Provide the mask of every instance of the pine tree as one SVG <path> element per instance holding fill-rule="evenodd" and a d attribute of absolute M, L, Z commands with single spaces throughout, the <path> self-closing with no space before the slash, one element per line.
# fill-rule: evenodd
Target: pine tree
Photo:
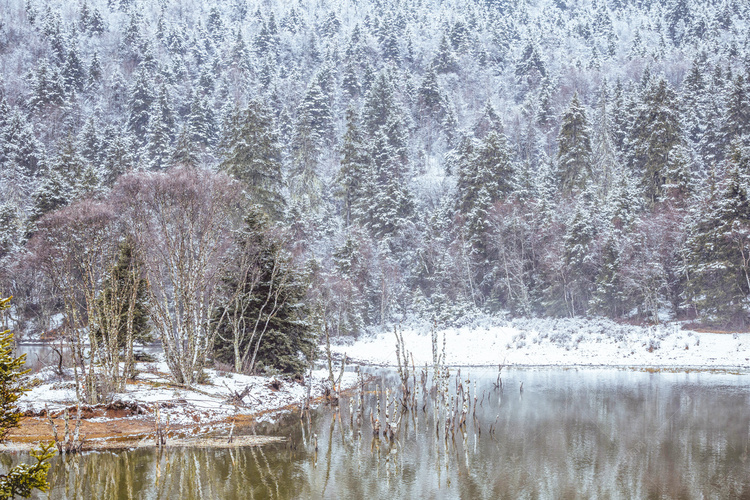
<path fill-rule="evenodd" d="M 596 229 L 593 219 L 593 214 L 586 200 L 581 200 L 577 205 L 572 218 L 568 224 L 563 241 L 563 256 L 566 278 L 563 284 L 564 301 L 569 315 L 573 316 L 586 314 L 593 289 L 594 280 L 599 272 L 594 261 L 594 252 L 592 247 L 596 234 Z"/>
<path fill-rule="evenodd" d="M 388 140 L 389 152 L 397 164 L 406 164 L 407 159 L 406 140 L 406 134 L 402 109 L 397 102 L 393 82 L 385 71 L 379 74 L 366 96 L 363 112 L 363 124 L 367 136 L 373 145 L 380 132 L 384 133 Z"/>
<path fill-rule="evenodd" d="M 465 22 L 459 19 L 453 25 L 450 31 L 449 37 L 452 47 L 457 53 L 462 54 L 468 50 L 470 38 L 469 30 Z"/>
<path fill-rule="evenodd" d="M 133 152 L 135 144 L 135 139 L 125 131 L 119 130 L 113 127 L 109 127 L 105 130 L 104 137 L 104 147 L 101 172 L 103 177 L 103 184 L 107 186 L 112 186 L 118 177 L 134 168 L 134 157 Z"/>
<path fill-rule="evenodd" d="M 333 117 L 329 99 L 324 92 L 322 84 L 325 80 L 325 76 L 319 73 L 308 88 L 304 98 L 298 108 L 299 121 L 305 121 L 304 126 L 311 129 L 316 136 L 322 140 L 328 140 L 332 137 Z"/>
<path fill-rule="evenodd" d="M 436 53 L 431 65 L 437 73 L 450 73 L 458 71 L 458 62 L 455 54 L 448 40 L 447 36 L 443 34 Z"/>
<path fill-rule="evenodd" d="M 92 12 L 88 23 L 88 27 L 87 31 L 93 35 L 102 35 L 105 31 L 106 27 L 101 13 L 97 7 L 95 7 Z"/>
<path fill-rule="evenodd" d="M 356 211 L 357 216 L 377 239 L 395 235 L 404 227 L 413 214 L 414 210 L 413 196 L 406 186 L 402 167 L 399 162 L 398 157 L 394 154 L 388 137 L 384 130 L 380 130 L 375 136 L 373 145 L 370 154 L 374 163 L 372 170 L 371 178 L 367 179 L 364 189 L 365 195 Z"/>
<path fill-rule="evenodd" d="M 353 212 L 360 204 L 366 193 L 363 192 L 364 179 L 369 175 L 370 160 L 359 125 L 359 120 L 356 111 L 353 107 L 349 107 L 346 114 L 346 132 L 342 140 L 341 155 L 341 167 L 335 181 L 338 186 L 336 193 L 343 203 L 344 222 L 348 226 L 352 221 Z"/>
<path fill-rule="evenodd" d="M 330 11 L 325 18 L 322 23 L 320 27 L 321 35 L 328 38 L 333 38 L 337 34 L 338 34 L 341 28 L 341 23 L 334 11 Z"/>
<path fill-rule="evenodd" d="M 725 148 L 729 146 L 735 138 L 750 139 L 750 92 L 743 76 L 739 74 L 731 85 L 726 101 L 725 119 L 721 130 L 722 142 Z"/>
<path fill-rule="evenodd" d="M 321 200 L 322 182 L 319 175 L 319 164 L 322 154 L 322 145 L 326 142 L 314 125 L 316 121 L 309 110 L 302 110 L 294 129 L 292 141 L 292 169 L 290 173 L 289 185 L 292 199 L 307 211 L 317 209 Z"/>
<path fill-rule="evenodd" d="M 18 427 L 22 415 L 17 406 L 17 401 L 27 389 L 24 385 L 24 376 L 29 372 L 22 369 L 25 362 L 25 353 L 18 357 L 13 356 L 14 347 L 13 334 L 9 331 L 5 331 L 0 336 L 0 441 L 5 439 L 12 428 Z M 50 442 L 31 452 L 31 456 L 37 462 L 30 466 L 25 464 L 17 465 L 0 477 L 0 499 L 7 500 L 20 496 L 29 498 L 34 490 L 45 492 L 49 490 L 47 476 L 50 466 L 48 460 L 54 456 L 54 444 Z M 0 310 L 9 308 L 9 298 L 0 299 Z"/>
<path fill-rule="evenodd" d="M 397 27 L 392 24 L 388 24 L 385 28 L 381 41 L 382 56 L 383 60 L 395 64 L 399 64 L 401 57 L 400 58 L 399 37 L 396 31 Z"/>
<path fill-rule="evenodd" d="M 190 113 L 188 117 L 189 131 L 191 140 L 206 148 L 215 144 L 216 136 L 216 126 L 215 117 L 207 95 L 202 97 L 197 92 L 194 96 L 190 106 Z"/>
<path fill-rule="evenodd" d="M 98 122 L 92 115 L 86 122 L 80 133 L 79 138 L 80 148 L 81 154 L 88 163 L 98 166 L 102 163 L 103 149 L 102 139 L 99 134 L 99 129 Z"/>
<path fill-rule="evenodd" d="M 666 181 L 666 169 L 672 149 L 681 143 L 681 129 L 677 109 L 676 96 L 665 80 L 661 79 L 657 82 L 651 82 L 644 95 L 643 100 L 636 111 L 635 118 L 630 132 L 632 145 L 630 165 L 640 176 L 646 198 L 651 205 L 662 199 L 664 185 Z"/>
<path fill-rule="evenodd" d="M 18 248 L 21 241 L 22 229 L 18 208 L 12 204 L 6 201 L 0 207 L 0 260 Z"/>
<path fill-rule="evenodd" d="M 473 133 L 477 138 L 482 139 L 489 133 L 492 131 L 502 134 L 503 132 L 503 126 L 502 121 L 492 104 L 488 101 L 485 106 L 481 116 L 477 121 L 473 128 Z"/>
<path fill-rule="evenodd" d="M 566 194 L 585 190 L 588 182 L 592 175 L 592 153 L 589 127 L 584 108 L 580 102 L 577 93 L 573 97 L 569 106 L 563 116 L 557 141 L 558 145 L 557 159 L 560 179 L 561 191 Z"/>
<path fill-rule="evenodd" d="M 361 91 L 361 87 L 359 83 L 356 71 L 353 63 L 350 60 L 346 65 L 344 69 L 342 88 L 351 99 L 358 97 Z"/>
<path fill-rule="evenodd" d="M 0 159 L 4 165 L 14 164 L 19 167 L 25 176 L 32 177 L 38 176 L 43 168 L 45 163 L 44 150 L 43 146 L 36 136 L 33 127 L 18 110 L 13 110 L 10 116 L 5 115 L 7 122 L 5 127 L 0 132 L 0 145 L 2 149 L 0 153 Z"/>
<path fill-rule="evenodd" d="M 224 24 L 222 20 L 220 10 L 216 7 L 212 7 L 209 12 L 208 18 L 206 22 L 206 28 L 209 34 L 213 37 L 214 41 L 218 44 L 223 40 L 224 34 Z"/>
<path fill-rule="evenodd" d="M 281 196 L 282 176 L 281 149 L 270 112 L 259 101 L 251 101 L 244 110 L 234 112 L 230 118 L 229 127 L 221 145 L 223 159 L 220 168 L 244 183 L 248 190 L 252 201 L 262 206 L 273 219 L 279 217 L 282 211 L 284 202 Z"/>
<path fill-rule="evenodd" d="M 727 95 L 724 83 L 724 77 L 721 68 L 717 65 L 716 70 L 704 94 L 700 104 L 701 120 L 699 132 L 700 136 L 698 146 L 704 163 L 714 168 L 724 161 L 728 145 L 725 141 L 725 137 L 722 131 L 726 120 L 725 115 L 727 108 L 724 99 Z"/>
<path fill-rule="evenodd" d="M 280 371 L 288 374 L 299 375 L 307 369 L 307 362 L 299 357 L 302 353 L 308 360 L 313 354 L 313 336 L 311 326 L 307 319 L 310 313 L 305 301 L 308 285 L 307 281 L 295 266 L 282 241 L 269 233 L 270 223 L 265 214 L 256 208 L 251 208 L 245 218 L 245 226 L 242 233 L 238 235 L 240 251 L 248 254 L 248 258 L 254 263 L 252 272 L 240 275 L 228 274 L 223 282 L 230 295 L 240 289 L 241 298 L 219 307 L 214 315 L 216 319 L 224 317 L 226 321 L 219 325 L 217 340 L 214 348 L 216 359 L 234 365 L 236 354 L 241 357 L 240 370 L 244 372 Z M 243 330 L 238 353 L 234 352 L 232 327 L 228 318 L 238 316 L 241 320 L 235 322 Z"/>
<path fill-rule="evenodd" d="M 614 236 L 606 237 L 601 253 L 601 262 L 598 274 L 594 286 L 591 303 L 591 308 L 596 312 L 606 315 L 611 318 L 617 318 L 621 316 L 625 313 L 626 303 L 623 297 L 622 291 L 623 287 L 620 277 L 620 250 L 618 246 L 617 240 Z"/>
<path fill-rule="evenodd" d="M 152 170 L 161 170 L 168 167 L 172 152 L 171 147 L 175 131 L 175 124 L 174 115 L 167 95 L 166 85 L 162 84 L 158 95 L 156 99 L 153 103 L 148 125 L 147 140 L 147 144 L 149 159 L 149 168 Z"/>
<path fill-rule="evenodd" d="M 75 45 L 69 49 L 66 59 L 62 74 L 64 79 L 65 85 L 69 92 L 73 90 L 79 91 L 83 89 L 86 78 L 85 72 L 83 65 L 79 56 L 77 47 Z"/>
<path fill-rule="evenodd" d="M 249 54 L 240 29 L 238 27 L 233 44 L 229 52 L 229 64 L 232 69 L 244 72 L 249 71 L 250 65 Z"/>
<path fill-rule="evenodd" d="M 520 78 L 524 78 L 534 80 L 540 80 L 547 75 L 547 71 L 536 44 L 531 41 L 528 41 L 523 50 L 515 68 L 515 74 Z"/>
<path fill-rule="evenodd" d="M 128 104 L 128 125 L 129 129 L 142 144 L 145 142 L 152 110 L 152 105 L 155 99 L 152 89 L 152 84 L 145 68 L 141 67 L 136 76 L 135 81 L 131 89 Z"/>
<path fill-rule="evenodd" d="M 725 185 L 714 199 L 710 199 L 694 209 L 688 231 L 686 258 L 687 294 L 690 301 L 698 310 L 705 322 L 741 328 L 746 326 L 749 318 L 748 299 L 750 292 L 750 266 L 748 258 L 750 253 L 750 202 L 746 170 L 750 165 L 750 160 L 746 153 L 738 151 L 733 156 L 728 177 Z"/>
<path fill-rule="evenodd" d="M 479 261 L 487 258 L 487 250 L 485 233 L 487 229 L 490 209 L 499 200 L 509 195 L 512 190 L 512 183 L 515 173 L 505 136 L 493 130 L 480 142 L 465 137 L 457 150 L 457 161 L 456 210 L 465 216 L 466 238 Z"/>
<path fill-rule="evenodd" d="M 42 60 L 40 64 L 36 67 L 31 84 L 32 92 L 29 102 L 29 106 L 35 110 L 40 110 L 47 106 L 59 105 L 63 103 L 65 98 L 65 91 L 63 78 L 57 66 L 49 65 L 48 60 Z"/>
<path fill-rule="evenodd" d="M 72 135 L 68 135 L 61 140 L 58 153 L 54 159 L 53 163 L 55 170 L 59 172 L 68 183 L 72 186 L 81 178 L 86 166 L 86 163 L 80 152 L 77 144 Z"/>
<path fill-rule="evenodd" d="M 434 66 L 431 66 L 426 73 L 418 91 L 418 99 L 421 112 L 440 123 L 446 112 L 443 95 L 442 97 L 437 79 L 437 74 Z"/>
<path fill-rule="evenodd" d="M 189 127 L 183 126 L 178 134 L 170 160 L 170 166 L 179 166 L 196 168 L 200 164 L 199 153 L 195 142 L 191 140 Z"/>
<path fill-rule="evenodd" d="M 92 57 L 89 68 L 88 73 L 88 86 L 93 87 L 96 83 L 100 81 L 102 77 L 102 71 L 101 64 L 99 60 L 98 52 L 95 51 Z"/>

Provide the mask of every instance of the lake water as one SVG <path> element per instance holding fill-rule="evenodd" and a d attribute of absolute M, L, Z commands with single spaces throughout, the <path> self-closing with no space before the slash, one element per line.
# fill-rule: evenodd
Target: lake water
<path fill-rule="evenodd" d="M 13 353 L 16 357 L 26 353 L 26 360 L 24 368 L 30 369 L 33 374 L 45 367 L 54 366 L 58 364 L 60 354 L 62 354 L 65 366 L 70 366 L 71 361 L 70 357 L 71 350 L 68 345 L 60 345 L 60 343 L 40 342 L 23 342 L 16 345 Z M 148 345 L 138 345 L 134 347 L 135 353 L 154 356 L 164 352 L 160 344 L 150 344 Z"/>
<path fill-rule="evenodd" d="M 289 415 L 272 424 L 260 424 L 253 432 L 274 434 L 287 438 L 282 444 L 230 449 L 192 448 L 91 453 L 62 460 L 56 458 L 49 477 L 55 488 L 39 498 L 181 499 L 218 498 L 350 498 L 354 499 L 419 498 L 750 498 L 750 375 L 699 373 L 653 373 L 611 370 L 505 369 L 502 373 L 502 389 L 496 387 L 497 369 L 463 368 L 459 379 L 470 388 L 466 425 L 445 429 L 453 408 L 458 410 L 452 421 L 461 420 L 462 406 L 449 400 L 456 397 L 456 369 L 448 382 L 449 396 L 444 404 L 438 395 L 417 394 L 417 408 L 395 415 L 401 420 L 394 441 L 372 435 L 369 412 L 377 406 L 376 393 L 365 393 L 365 416 L 361 428 L 350 416 L 348 399 L 337 408 L 322 406 L 308 416 Z M 379 371 L 368 388 L 397 385 L 395 371 Z M 23 457 L 4 456 L 4 466 Z M 395 403 L 389 410 L 393 420 Z"/>

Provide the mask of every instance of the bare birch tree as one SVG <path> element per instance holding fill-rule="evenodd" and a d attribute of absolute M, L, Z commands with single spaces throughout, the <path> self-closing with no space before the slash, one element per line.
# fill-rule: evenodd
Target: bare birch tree
<path fill-rule="evenodd" d="M 74 362 L 74 370 L 78 398 L 89 403 L 97 403 L 117 389 L 119 374 L 119 348 L 110 344 L 107 333 L 111 325 L 102 319 L 110 317 L 99 310 L 99 299 L 103 285 L 118 253 L 118 218 L 110 205 L 90 200 L 83 200 L 73 205 L 49 214 L 39 221 L 38 230 L 28 245 L 36 261 L 50 279 L 56 291 L 63 300 L 65 316 L 64 326 L 65 334 L 71 345 Z M 104 332 L 102 343 L 96 336 L 97 332 Z"/>
<path fill-rule="evenodd" d="M 173 376 L 178 383 L 192 385 L 198 381 L 212 348 L 216 333 L 216 322 L 210 318 L 220 298 L 219 283 L 223 274 L 231 262 L 230 258 L 235 242 L 231 231 L 238 226 L 242 196 L 239 185 L 226 175 L 193 169 L 177 168 L 164 173 L 137 173 L 124 176 L 115 188 L 115 196 L 124 216 L 142 263 L 149 290 L 151 318 L 163 346 L 167 363 Z"/>

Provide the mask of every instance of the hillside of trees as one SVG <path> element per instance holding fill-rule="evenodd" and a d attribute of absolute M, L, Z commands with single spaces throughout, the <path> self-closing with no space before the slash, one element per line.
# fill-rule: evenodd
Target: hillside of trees
<path fill-rule="evenodd" d="M 750 3 L 739 0 L 347 0 L 320 1 L 7 0 L 0 14 L 0 296 L 12 295 L 18 332 L 36 332 L 60 326 L 52 319 L 63 313 L 62 327 L 84 333 L 101 346 L 99 370 L 113 369 L 127 337 L 159 334 L 177 381 L 192 383 L 205 361 L 205 349 L 216 342 L 218 357 L 242 372 L 282 359 L 281 369 L 295 373 L 304 369 L 294 352 L 309 350 L 311 332 L 327 329 L 333 335 L 357 334 L 366 328 L 414 316 L 449 323 L 479 312 L 534 316 L 603 316 L 637 323 L 690 318 L 721 327 L 746 328 L 750 313 Z"/>

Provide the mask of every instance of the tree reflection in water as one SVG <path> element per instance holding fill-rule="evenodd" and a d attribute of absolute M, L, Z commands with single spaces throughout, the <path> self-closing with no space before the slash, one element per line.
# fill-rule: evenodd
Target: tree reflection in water
<path fill-rule="evenodd" d="M 168 499 L 237 498 L 591 498 L 688 498 L 699 497 L 732 498 L 750 496 L 750 462 L 747 457 L 750 428 L 750 376 L 738 375 L 647 373 L 609 370 L 511 370 L 503 373 L 505 391 L 493 385 L 497 372 L 473 370 L 471 381 L 476 380 L 464 427 L 451 427 L 445 423 L 461 418 L 461 408 L 450 400 L 459 401 L 455 377 L 448 385 L 450 392 L 444 404 L 436 394 L 419 393 L 416 407 L 402 412 L 394 402 L 390 407 L 392 421 L 401 418 L 393 440 L 371 433 L 369 413 L 377 407 L 377 395 L 368 391 L 364 396 L 364 417 L 360 429 L 346 399 L 338 407 L 323 407 L 309 415 L 291 415 L 254 431 L 285 436 L 286 442 L 261 447 L 140 449 L 124 452 L 104 452 L 70 456 L 64 464 L 56 457 L 49 477 L 54 486 L 48 498 Z M 398 378 L 389 371 L 372 387 L 397 386 Z M 25 458 L 4 456 L 4 466 Z M 520 381 L 525 383 L 523 395 L 519 394 Z M 385 421 L 385 408 L 381 409 L 380 422 Z"/>

